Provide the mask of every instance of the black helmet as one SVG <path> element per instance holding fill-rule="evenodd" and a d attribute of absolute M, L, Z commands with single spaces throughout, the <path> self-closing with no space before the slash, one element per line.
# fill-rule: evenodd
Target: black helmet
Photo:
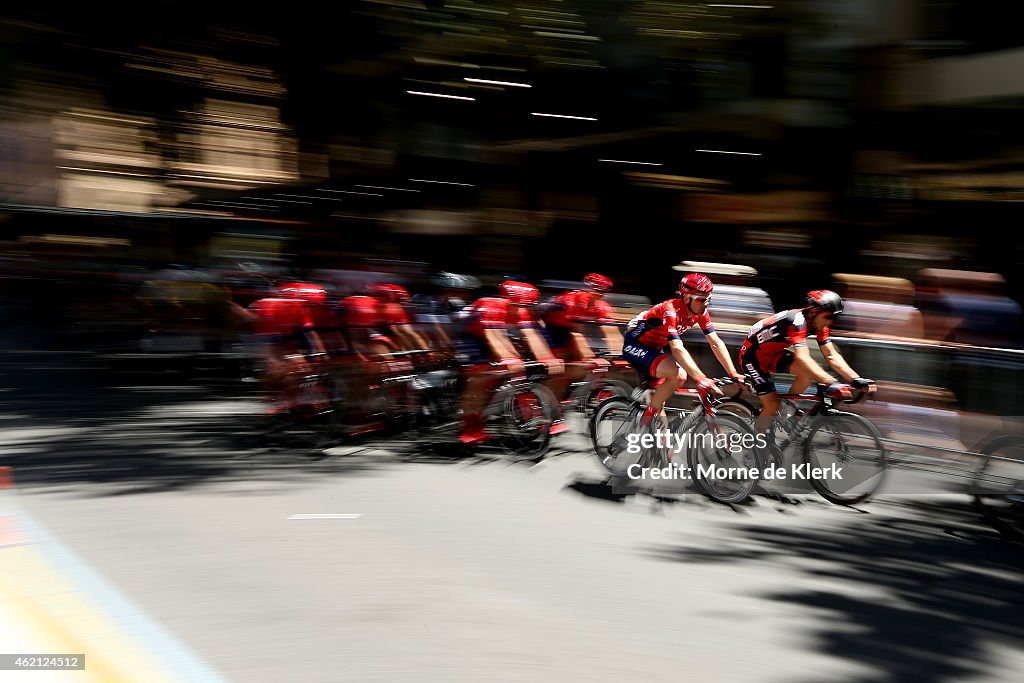
<path fill-rule="evenodd" d="M 805 302 L 806 308 L 817 308 L 837 315 L 843 312 L 843 302 L 841 297 L 833 291 L 829 290 L 813 290 L 806 295 Z"/>

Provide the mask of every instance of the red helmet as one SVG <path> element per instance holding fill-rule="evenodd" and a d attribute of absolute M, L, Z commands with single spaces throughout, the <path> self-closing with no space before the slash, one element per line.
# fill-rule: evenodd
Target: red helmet
<path fill-rule="evenodd" d="M 327 290 L 322 286 L 314 284 L 296 282 L 278 285 L 277 290 L 278 295 L 285 298 L 298 299 L 310 304 L 326 305 L 328 300 Z"/>
<path fill-rule="evenodd" d="M 806 295 L 805 302 L 805 307 L 810 308 L 818 308 L 837 315 L 843 312 L 843 302 L 840 296 L 831 290 L 813 290 Z"/>
<path fill-rule="evenodd" d="M 588 273 L 583 279 L 584 284 L 589 288 L 595 292 L 602 293 L 610 290 L 613 285 L 613 281 L 606 276 L 596 273 Z"/>
<path fill-rule="evenodd" d="M 713 284 L 709 277 L 703 274 L 697 273 L 692 273 L 684 276 L 680 282 L 679 289 L 680 296 L 689 295 L 710 295 L 713 289 Z"/>
<path fill-rule="evenodd" d="M 537 288 L 528 283 L 507 280 L 500 284 L 498 290 L 501 297 L 519 305 L 527 306 L 536 304 L 539 300 L 539 292 Z"/>
<path fill-rule="evenodd" d="M 407 290 L 403 287 L 398 285 L 386 283 L 373 283 L 368 286 L 367 290 L 371 295 L 385 300 L 391 302 L 406 303 L 410 300 L 410 296 Z"/>

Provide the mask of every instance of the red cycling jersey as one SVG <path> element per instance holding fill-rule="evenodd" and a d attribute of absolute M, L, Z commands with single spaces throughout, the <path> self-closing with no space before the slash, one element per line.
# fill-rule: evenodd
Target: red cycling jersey
<path fill-rule="evenodd" d="M 536 327 L 528 309 L 519 306 L 517 315 L 512 315 L 509 302 L 504 299 L 495 297 L 480 298 L 471 305 L 466 315 L 465 331 L 468 335 L 482 339 L 485 329 L 499 329 L 511 326 L 518 327 L 522 329 Z"/>
<path fill-rule="evenodd" d="M 278 298 L 264 298 L 253 303 L 248 307 L 255 317 L 253 324 L 254 333 L 273 343 L 298 347 L 303 339 L 304 332 L 314 329 L 315 321 L 309 308 L 301 300 Z"/>
<path fill-rule="evenodd" d="M 349 328 L 377 328 L 382 323 L 377 299 L 369 296 L 357 295 L 347 297 L 340 302 L 345 323 Z"/>
<path fill-rule="evenodd" d="M 792 309 L 774 314 L 759 321 L 751 329 L 747 338 L 743 343 L 740 350 L 741 357 L 754 352 L 758 364 L 761 368 L 770 372 L 774 369 L 786 348 L 806 346 L 807 332 L 807 325 L 802 309 Z M 830 327 L 825 326 L 816 335 L 816 340 L 819 345 L 830 344 Z"/>
<path fill-rule="evenodd" d="M 380 314 L 381 322 L 385 325 L 402 325 L 409 324 L 409 319 L 407 313 L 401 304 L 395 302 L 381 303 Z"/>
<path fill-rule="evenodd" d="M 627 326 L 627 333 L 634 337 L 640 344 L 655 349 L 663 349 L 670 341 L 679 340 L 686 331 L 696 325 L 707 335 L 715 331 L 708 311 L 700 315 L 688 315 L 684 304 L 680 298 L 676 298 L 664 301 L 644 311 L 633 318 Z"/>
<path fill-rule="evenodd" d="M 612 314 L 612 307 L 606 302 L 601 299 L 599 294 L 581 290 L 574 290 L 554 297 L 546 307 L 543 320 L 547 326 L 574 329 L 579 323 L 592 323 L 604 325 L 611 325 L 615 324 Z"/>

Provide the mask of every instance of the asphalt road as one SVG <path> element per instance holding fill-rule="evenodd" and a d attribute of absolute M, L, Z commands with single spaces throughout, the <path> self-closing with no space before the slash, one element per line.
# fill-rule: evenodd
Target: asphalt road
<path fill-rule="evenodd" d="M 286 443 L 254 443 L 239 436 L 258 403 L 235 392 L 169 383 L 102 382 L 57 358 L 10 359 L 2 368 L 6 388 L 0 395 L 0 463 L 14 467 L 17 507 L 155 624 L 225 679 L 241 681 L 603 681 L 640 680 L 802 681 L 1020 681 L 1024 674 L 1024 552 L 984 527 L 961 494 L 887 495 L 856 510 L 832 506 L 811 495 L 776 501 L 760 498 L 739 509 L 713 504 L 696 495 L 647 495 L 610 487 L 579 436 L 561 438 L 550 458 L 533 467 L 489 457 L 453 458 L 406 443 L 372 442 L 318 453 Z M 923 476 L 900 471 L 897 483 Z"/>

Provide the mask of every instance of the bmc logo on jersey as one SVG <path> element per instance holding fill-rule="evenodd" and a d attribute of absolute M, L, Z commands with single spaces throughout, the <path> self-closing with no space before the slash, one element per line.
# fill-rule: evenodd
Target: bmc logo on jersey
<path fill-rule="evenodd" d="M 745 367 L 747 374 L 757 382 L 763 382 L 764 380 L 760 373 L 755 369 L 753 365 L 748 363 Z"/>
<path fill-rule="evenodd" d="M 771 328 L 763 329 L 757 333 L 756 339 L 759 344 L 763 343 L 769 340 L 775 336 L 775 331 L 774 327 L 769 327 Z"/>

